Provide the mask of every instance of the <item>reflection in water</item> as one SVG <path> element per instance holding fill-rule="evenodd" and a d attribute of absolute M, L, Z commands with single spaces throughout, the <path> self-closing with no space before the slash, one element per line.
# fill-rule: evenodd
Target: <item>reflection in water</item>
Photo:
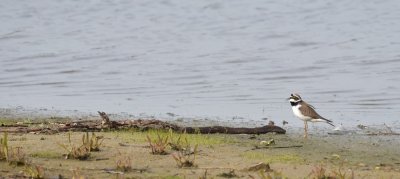
<path fill-rule="evenodd" d="M 164 115 L 169 112 L 183 116 L 205 117 L 223 120 L 240 117 L 246 120 L 260 120 L 265 117 L 278 121 L 292 121 L 292 125 L 303 125 L 292 114 L 289 104 L 285 99 L 291 92 L 298 92 L 308 101 L 318 108 L 321 114 L 339 123 L 349 124 L 368 123 L 396 123 L 399 115 L 400 61 L 398 32 L 400 28 L 399 15 L 399 3 L 394 0 L 376 3 L 372 1 L 281 1 L 183 1 L 179 0 L 142 2 L 130 1 L 94 1 L 88 4 L 77 1 L 49 1 L 40 2 L 22 1 L 7 1 L 0 8 L 0 18 L 3 22 L 0 31 L 0 107 L 5 108 L 19 105 L 34 108 L 44 107 L 65 110 L 128 112 L 133 114 Z"/>

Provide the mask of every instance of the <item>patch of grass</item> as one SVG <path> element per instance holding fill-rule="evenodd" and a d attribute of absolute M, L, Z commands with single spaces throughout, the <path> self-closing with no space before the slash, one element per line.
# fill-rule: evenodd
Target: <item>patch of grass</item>
<path fill-rule="evenodd" d="M 36 179 L 40 179 L 44 178 L 45 174 L 45 171 L 43 167 L 38 165 L 25 165 L 25 167 L 23 171 L 23 172 L 25 176 L 26 177 Z"/>
<path fill-rule="evenodd" d="M 328 178 L 330 177 L 326 175 L 326 170 L 325 166 L 321 164 L 321 165 L 314 166 L 314 167 L 311 171 L 307 177 L 319 179 L 323 179 Z"/>
<path fill-rule="evenodd" d="M 189 167 L 195 167 L 195 161 L 198 147 L 197 143 L 193 149 L 187 139 L 186 137 L 184 140 L 185 142 L 180 144 L 180 146 L 177 153 L 172 154 L 172 156 L 176 162 L 178 167 L 180 168 Z"/>
<path fill-rule="evenodd" d="M 65 154 L 65 158 L 68 159 L 72 158 L 74 159 L 85 160 L 89 158 L 90 156 L 90 147 L 84 144 L 78 147 L 76 147 L 73 143 L 72 145 L 71 138 L 71 133 L 68 133 L 68 145 L 64 144 L 57 144 L 66 150 L 67 152 L 67 154 Z M 85 138 L 85 136 L 82 137 Z"/>
<path fill-rule="evenodd" d="M 260 152 L 249 151 L 242 154 L 241 155 L 242 157 L 253 160 L 262 161 L 266 163 L 282 162 L 285 163 L 301 163 L 305 161 L 305 159 L 295 154 L 286 154 L 272 155 Z"/>
<path fill-rule="evenodd" d="M 333 175 L 334 177 L 332 178 L 339 179 L 354 179 L 354 171 L 350 169 L 349 168 L 347 172 L 346 169 L 344 168 L 340 168 L 340 167 L 334 170 L 332 170 Z M 348 173 L 349 170 L 350 173 Z"/>
<path fill-rule="evenodd" d="M 12 138 L 8 140 L 10 141 L 27 141 L 27 138 L 25 137 L 21 137 L 19 138 Z"/>
<path fill-rule="evenodd" d="M 126 158 L 117 160 L 116 165 L 117 165 L 116 169 L 120 171 L 126 172 L 131 170 L 132 168 L 131 164 L 131 160 L 130 157 L 128 157 Z"/>
<path fill-rule="evenodd" d="M 45 124 L 60 123 L 64 123 L 71 122 L 72 120 L 71 118 L 67 117 L 52 117 L 48 118 L 0 118 L 0 126 L 3 125 L 21 124 L 25 125 L 34 124 Z"/>
<path fill-rule="evenodd" d="M 79 168 L 75 168 L 77 169 L 72 170 L 72 179 L 86 179 L 87 177 L 81 173 L 81 170 Z"/>
<path fill-rule="evenodd" d="M 237 143 L 237 139 L 235 139 L 232 135 L 216 134 L 194 134 L 178 133 L 173 131 L 161 130 L 151 130 L 145 131 L 131 130 L 127 130 L 125 131 L 115 131 L 113 132 L 115 136 L 121 139 L 125 142 L 145 143 L 148 142 L 147 135 L 151 138 L 157 138 L 157 135 L 165 136 L 169 136 L 173 135 L 176 141 L 181 134 L 183 139 L 185 137 L 194 144 L 198 144 L 200 146 L 208 146 L 228 144 Z"/>
<path fill-rule="evenodd" d="M 4 160 L 8 162 L 11 165 L 15 165 L 17 166 L 24 165 L 29 162 L 25 154 L 22 150 L 22 147 L 15 147 L 15 148 L 8 146 L 8 134 L 6 131 L 3 136 L 4 137 L 0 139 L 0 160 Z"/>
<path fill-rule="evenodd" d="M 351 169 L 351 175 L 347 175 L 347 172 L 342 170 L 345 169 L 341 167 L 337 168 L 331 169 L 331 174 L 327 174 L 328 169 L 323 165 L 317 165 L 319 166 L 315 166 L 307 177 L 318 179 L 353 179 L 354 177 L 354 173 Z"/>
<path fill-rule="evenodd" d="M 8 154 L 7 160 L 10 165 L 20 166 L 29 163 L 29 162 L 25 154 L 22 150 L 22 147 L 17 147 L 13 148 L 9 148 L 11 149 L 8 151 L 9 156 Z"/>
<path fill-rule="evenodd" d="M 194 144 L 207 146 L 220 145 L 236 143 L 237 141 L 231 136 L 223 134 L 185 134 L 185 137 Z"/>
<path fill-rule="evenodd" d="M 132 170 L 132 162 L 130 157 L 128 156 L 129 157 L 123 156 L 121 156 L 116 162 L 116 169 L 120 171 L 126 172 Z"/>
<path fill-rule="evenodd" d="M 158 133 L 157 138 L 153 139 L 149 136 L 147 136 L 148 142 L 151 149 L 151 153 L 154 154 L 159 155 L 163 155 L 167 154 L 167 153 L 166 149 L 168 145 L 168 141 L 169 137 L 168 135 L 162 136 L 159 134 Z"/>
<path fill-rule="evenodd" d="M 181 177 L 177 176 L 165 176 L 162 178 L 167 179 L 181 179 Z"/>
<path fill-rule="evenodd" d="M 204 172 L 202 176 L 199 176 L 199 179 L 207 179 L 207 177 L 208 173 L 207 175 L 208 171 L 207 169 L 205 170 L 204 171 Z"/>
<path fill-rule="evenodd" d="M 40 152 L 35 152 L 30 154 L 30 157 L 39 158 L 47 158 L 49 159 L 54 158 L 52 159 L 56 158 L 60 158 L 60 157 L 62 154 L 56 152 L 50 151 L 38 151 Z"/>
<path fill-rule="evenodd" d="M 280 172 L 275 171 L 264 173 L 266 172 L 260 171 L 258 172 L 260 173 L 258 173 L 261 179 L 287 179 L 287 177 L 284 177 L 282 173 Z"/>
<path fill-rule="evenodd" d="M 331 171 L 333 178 L 340 179 L 348 179 L 346 178 L 353 179 L 354 177 L 354 170 L 351 169 L 346 167 L 346 164 L 348 164 L 348 161 L 344 159 L 340 158 L 340 156 L 339 156 L 330 160 L 331 164 L 332 164 L 335 166 Z"/>
<path fill-rule="evenodd" d="M 308 176 L 308 177 L 320 179 L 351 179 L 355 178 L 354 175 L 354 170 L 351 169 L 346 167 L 346 164 L 348 164 L 346 160 L 340 158 L 340 156 L 336 155 L 325 163 L 318 165 L 317 165 L 313 168 Z M 328 163 L 330 167 L 328 169 Z"/>
<path fill-rule="evenodd" d="M 85 146 L 91 151 L 100 151 L 100 147 L 103 141 L 104 140 L 102 136 L 96 136 L 94 132 L 92 132 L 92 135 L 89 140 L 89 134 L 87 131 L 86 134 L 83 135 L 82 140 L 83 146 Z"/>
<path fill-rule="evenodd" d="M 0 118 L 0 126 L 3 125 L 17 124 L 15 123 L 18 121 L 11 119 Z"/>
<path fill-rule="evenodd" d="M 187 134 L 186 133 L 178 134 L 174 133 L 171 129 L 169 132 L 169 136 L 170 140 L 168 144 L 171 148 L 173 150 L 178 151 L 183 150 L 184 146 L 183 145 L 183 135 Z M 187 142 L 187 138 L 185 138 L 186 140 Z"/>
<path fill-rule="evenodd" d="M 8 160 L 8 134 L 6 131 L 3 135 L 3 138 L 0 138 L 0 160 Z"/>

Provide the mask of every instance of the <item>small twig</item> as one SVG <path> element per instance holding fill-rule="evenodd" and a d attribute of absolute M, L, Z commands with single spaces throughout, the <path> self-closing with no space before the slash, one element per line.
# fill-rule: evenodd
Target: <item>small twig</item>
<path fill-rule="evenodd" d="M 107 173 L 114 174 L 119 174 L 123 175 L 124 173 L 125 172 L 111 170 L 103 170 Z"/>
<path fill-rule="evenodd" d="M 260 147 L 256 146 L 253 148 L 249 150 L 266 149 L 282 148 L 299 148 L 304 146 L 302 145 L 292 145 L 290 146 L 268 146 Z M 247 151 L 249 151 L 248 149 Z"/>
<path fill-rule="evenodd" d="M 372 136 L 387 135 L 400 135 L 400 133 L 393 133 L 395 132 L 391 133 L 384 133 L 378 132 L 380 133 L 369 133 L 365 135 Z"/>
<path fill-rule="evenodd" d="M 98 158 L 94 160 L 98 161 L 105 160 L 109 160 L 109 158 Z"/>
<path fill-rule="evenodd" d="M 214 170 L 212 169 L 216 170 L 225 169 L 234 170 L 238 170 L 230 167 L 197 167 L 197 169 Z"/>

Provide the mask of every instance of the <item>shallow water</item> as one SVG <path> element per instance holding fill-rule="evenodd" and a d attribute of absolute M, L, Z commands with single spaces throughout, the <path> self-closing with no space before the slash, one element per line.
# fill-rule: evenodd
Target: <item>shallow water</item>
<path fill-rule="evenodd" d="M 400 103 L 396 103 L 400 98 L 400 20 L 400 4 L 397 0 L 382 1 L 313 1 L 309 0 L 297 1 L 235 1 L 209 0 L 195 1 L 173 0 L 133 1 L 63 1 L 59 0 L 29 1 L 4 0 L 0 5 L 0 19 L 2 23 L 0 31 L 0 108 L 13 108 L 19 106 L 36 109 L 76 110 L 93 113 L 98 110 L 116 113 L 124 112 L 135 115 L 142 114 L 168 117 L 167 113 L 174 113 L 173 117 L 194 117 L 227 120 L 259 121 L 266 118 L 279 122 L 283 120 L 289 121 L 289 125 L 301 126 L 302 122 L 294 117 L 286 98 L 293 92 L 300 93 L 304 99 L 315 106 L 321 115 L 345 125 L 368 124 L 387 124 L 399 126 Z"/>

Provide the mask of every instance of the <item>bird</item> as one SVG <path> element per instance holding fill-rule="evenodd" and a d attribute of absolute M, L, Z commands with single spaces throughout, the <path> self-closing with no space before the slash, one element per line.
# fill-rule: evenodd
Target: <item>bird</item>
<path fill-rule="evenodd" d="M 318 114 L 313 106 L 307 103 L 303 100 L 302 99 L 299 94 L 293 93 L 292 93 L 290 97 L 288 99 L 292 107 L 292 108 L 294 115 L 304 121 L 304 129 L 305 131 L 304 138 L 308 138 L 308 126 L 307 122 L 324 122 L 331 125 L 332 126 L 334 126 L 333 121 L 327 119 Z"/>

